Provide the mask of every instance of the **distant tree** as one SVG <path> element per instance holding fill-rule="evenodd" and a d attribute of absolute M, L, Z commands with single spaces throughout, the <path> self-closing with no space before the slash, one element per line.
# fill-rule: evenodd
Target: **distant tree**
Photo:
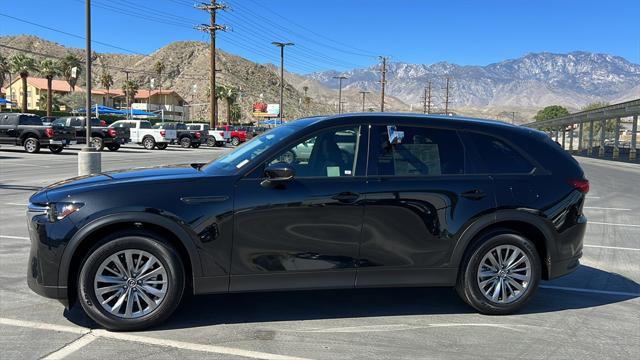
<path fill-rule="evenodd" d="M 9 61 L 10 69 L 13 73 L 17 73 L 20 75 L 22 82 L 22 111 L 27 113 L 27 80 L 30 71 L 36 70 L 35 60 L 22 54 L 17 54 L 19 55 L 12 56 Z"/>
<path fill-rule="evenodd" d="M 62 96 L 59 100 L 60 103 L 73 110 L 85 106 L 85 94 L 82 92 L 70 92 Z"/>
<path fill-rule="evenodd" d="M 51 107 L 53 111 L 60 111 L 60 106 L 63 104 L 60 97 L 54 94 L 53 93 L 50 99 L 47 93 L 44 93 L 40 95 L 39 100 L 39 104 L 44 104 L 46 104 L 45 108 Z M 41 105 L 39 110 L 47 110 L 43 109 L 42 105 Z M 51 101 L 48 100 L 51 99 Z M 51 115 L 46 115 L 49 116 Z"/>
<path fill-rule="evenodd" d="M 553 106 L 548 106 L 541 110 L 535 115 L 534 119 L 537 121 L 542 121 L 552 119 L 569 115 L 569 111 L 565 108 L 561 106 L 557 105 L 551 105 Z"/>
<path fill-rule="evenodd" d="M 242 113 L 240 105 L 238 103 L 234 103 L 231 107 L 230 112 L 232 121 L 235 122 L 239 122 L 242 116 Z"/>
<path fill-rule="evenodd" d="M 61 70 L 62 74 L 67 82 L 70 86 L 70 91 L 75 91 L 75 86 L 80 75 L 81 71 L 81 66 L 82 62 L 80 58 L 72 54 L 67 54 L 61 61 Z M 76 73 L 74 78 L 73 76 L 73 67 L 77 68 Z"/>
<path fill-rule="evenodd" d="M 231 124 L 233 120 L 231 112 L 231 109 L 237 101 L 239 93 L 238 89 L 235 87 L 227 85 L 218 85 L 216 88 L 216 99 L 223 99 L 226 101 L 227 109 L 227 124 Z"/>
<path fill-rule="evenodd" d="M 581 108 L 581 111 L 588 111 L 597 109 L 611 105 L 607 102 L 594 102 L 589 104 L 588 104 Z M 612 119 L 613 120 L 605 120 L 605 132 L 615 132 L 616 121 Z M 594 134 L 599 134 L 602 128 L 601 121 L 594 121 Z M 587 130 L 588 128 L 588 122 L 587 125 L 584 125 Z"/>
<path fill-rule="evenodd" d="M 135 96 L 140 87 L 139 83 L 137 81 L 133 80 L 126 80 L 123 84 L 122 89 L 126 96 L 127 102 L 127 106 L 130 107 L 133 102 L 135 98 Z"/>
<path fill-rule="evenodd" d="M 9 64 L 7 60 L 4 56 L 0 55 L 0 88 L 4 86 L 4 82 L 5 78 L 10 72 L 10 68 Z"/>
<path fill-rule="evenodd" d="M 162 75 L 166 68 L 163 62 L 157 61 L 154 65 L 154 70 L 155 72 L 158 76 L 158 83 L 159 93 L 161 97 L 163 100 L 163 106 L 164 104 L 164 97 L 162 97 Z"/>
<path fill-rule="evenodd" d="M 47 91 L 45 99 L 47 103 L 46 105 L 47 117 L 52 115 L 53 98 L 52 91 L 52 81 L 54 77 L 60 75 L 61 71 L 61 66 L 59 62 L 55 60 L 48 59 L 44 59 L 39 63 L 38 68 L 38 73 L 47 79 Z"/>
<path fill-rule="evenodd" d="M 112 77 L 104 68 L 99 78 L 99 81 L 102 87 L 103 87 L 107 90 L 106 101 L 107 105 L 109 105 L 110 95 L 109 91 L 114 82 Z"/>

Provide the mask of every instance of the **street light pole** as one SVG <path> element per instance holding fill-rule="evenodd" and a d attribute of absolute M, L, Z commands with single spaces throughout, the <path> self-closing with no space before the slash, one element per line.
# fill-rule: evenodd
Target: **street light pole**
<path fill-rule="evenodd" d="M 279 107 L 280 123 L 284 122 L 283 121 L 284 113 L 283 104 L 284 82 L 284 48 L 287 46 L 293 46 L 294 44 L 290 42 L 285 43 L 283 42 L 272 42 L 272 44 L 280 48 L 280 94 Z"/>
<path fill-rule="evenodd" d="M 338 79 L 339 83 L 339 90 L 338 109 L 338 114 L 341 114 L 342 112 L 341 89 L 342 91 L 342 81 L 343 79 L 347 79 L 347 77 L 343 76 L 334 76 L 333 79 Z"/>
<path fill-rule="evenodd" d="M 367 93 L 371 93 L 368 91 L 360 91 L 360 92 L 362 95 L 362 112 L 365 112 L 365 98 Z"/>
<path fill-rule="evenodd" d="M 85 126 L 86 130 L 85 139 L 85 147 L 82 148 L 78 156 L 78 171 L 79 175 L 87 175 L 101 172 L 101 154 L 92 147 L 91 130 L 91 120 L 92 116 L 91 103 L 91 91 L 92 87 L 91 72 L 92 55 L 91 48 L 91 4 L 90 0 L 86 0 L 86 46 L 85 51 L 86 65 L 86 89 L 85 118 Z"/>

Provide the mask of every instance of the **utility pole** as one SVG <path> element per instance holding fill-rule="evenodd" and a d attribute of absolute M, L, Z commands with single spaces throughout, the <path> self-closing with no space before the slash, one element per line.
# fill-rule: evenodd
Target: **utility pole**
<path fill-rule="evenodd" d="M 341 98 L 342 86 L 342 80 L 347 79 L 347 77 L 343 76 L 334 76 L 333 79 L 338 79 L 339 83 L 339 87 L 338 110 L 338 114 L 341 114 L 342 112 L 342 102 Z"/>
<path fill-rule="evenodd" d="M 446 83 L 445 102 L 445 115 L 447 115 L 449 114 L 448 110 L 449 106 L 449 84 L 450 78 L 448 77 L 446 77 Z"/>
<path fill-rule="evenodd" d="M 223 10 L 227 9 L 227 5 L 219 3 L 215 0 L 211 0 L 210 4 L 202 3 L 196 6 L 196 8 L 206 11 L 210 14 L 210 25 L 201 25 L 196 27 L 197 30 L 208 32 L 210 35 L 210 125 L 214 130 L 216 126 L 217 103 L 216 94 L 216 50 L 215 46 L 216 35 L 216 31 L 227 31 L 227 26 L 216 24 L 216 12 L 219 10 Z"/>
<path fill-rule="evenodd" d="M 382 60 L 381 79 L 380 84 L 381 82 L 381 99 L 380 112 L 384 112 L 385 95 L 386 77 L 386 65 L 387 57 L 380 56 L 379 58 Z"/>
<path fill-rule="evenodd" d="M 280 48 L 280 101 L 279 106 L 280 120 L 280 124 L 282 124 L 284 116 L 283 102 L 284 84 L 284 48 L 287 46 L 293 46 L 295 43 L 287 42 L 288 43 L 280 42 L 272 42 L 272 44 Z"/>
<path fill-rule="evenodd" d="M 512 124 L 516 124 L 515 123 L 516 112 L 514 110 L 512 113 Z"/>
<path fill-rule="evenodd" d="M 432 83 L 430 80 L 428 83 L 428 93 L 427 110 L 427 114 L 430 114 L 431 112 L 431 89 Z"/>
<path fill-rule="evenodd" d="M 427 94 L 428 90 L 426 86 L 424 89 L 423 104 L 423 114 L 427 114 L 427 102 L 428 98 Z"/>
<path fill-rule="evenodd" d="M 86 65 L 86 89 L 85 118 L 85 145 L 78 154 L 78 175 L 87 175 L 101 172 L 101 154 L 92 147 L 91 126 L 92 111 L 91 96 L 92 87 L 91 70 L 92 61 L 91 52 L 91 4 L 90 0 L 86 0 L 85 4 L 86 6 L 85 12 L 86 18 L 86 46 L 85 51 Z"/>
<path fill-rule="evenodd" d="M 360 91 L 360 92 L 362 95 L 362 112 L 365 112 L 365 97 L 367 93 L 371 93 L 368 91 Z"/>

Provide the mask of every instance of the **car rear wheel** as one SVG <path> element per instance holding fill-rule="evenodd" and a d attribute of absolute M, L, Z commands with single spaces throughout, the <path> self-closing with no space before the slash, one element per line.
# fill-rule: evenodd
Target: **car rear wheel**
<path fill-rule="evenodd" d="M 50 152 L 56 154 L 61 153 L 63 151 L 64 147 L 61 145 L 50 145 L 49 148 Z"/>
<path fill-rule="evenodd" d="M 182 137 L 184 138 L 180 139 L 180 146 L 184 148 L 189 148 L 191 145 L 191 139 L 187 137 Z"/>
<path fill-rule="evenodd" d="M 160 143 L 156 144 L 157 149 L 160 150 L 165 150 L 167 148 L 168 144 L 166 143 Z"/>
<path fill-rule="evenodd" d="M 115 151 L 119 150 L 120 146 L 120 144 L 116 143 L 112 143 L 114 144 L 109 144 L 107 147 L 109 151 Z"/>
<path fill-rule="evenodd" d="M 106 328 L 112 330 L 133 330 L 145 328 L 159 324 L 171 315 L 179 304 L 184 290 L 185 276 L 182 262 L 174 248 L 166 242 L 153 235 L 142 232 L 137 234 L 116 234 L 102 241 L 90 251 L 81 268 L 78 284 L 79 299 L 82 307 L 89 317 Z"/>
<path fill-rule="evenodd" d="M 148 136 L 143 139 L 143 147 L 148 150 L 153 150 L 156 144 L 155 139 L 154 141 L 153 137 Z"/>
<path fill-rule="evenodd" d="M 102 151 L 104 148 L 104 142 L 102 138 L 98 137 L 92 137 L 91 140 L 91 144 L 93 148 L 97 151 Z"/>
<path fill-rule="evenodd" d="M 231 144 L 234 146 L 238 146 L 240 143 L 240 139 L 237 137 L 233 137 L 231 140 Z"/>
<path fill-rule="evenodd" d="M 483 314 L 496 315 L 513 313 L 526 304 L 534 294 L 540 282 L 541 270 L 541 262 L 535 246 L 531 241 L 519 235 L 506 230 L 505 232 L 490 234 L 477 244 L 465 260 L 458 281 L 456 288 L 463 300 Z"/>
<path fill-rule="evenodd" d="M 39 152 L 40 148 L 40 144 L 37 138 L 27 138 L 24 142 L 23 144 L 24 148 L 27 153 L 35 153 Z"/>
<path fill-rule="evenodd" d="M 217 146 L 217 142 L 216 142 L 215 138 L 208 138 L 207 141 L 207 146 L 212 147 L 213 147 Z"/>

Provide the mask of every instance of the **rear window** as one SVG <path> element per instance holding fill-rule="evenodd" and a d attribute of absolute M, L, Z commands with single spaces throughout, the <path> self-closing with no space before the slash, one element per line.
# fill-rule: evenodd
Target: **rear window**
<path fill-rule="evenodd" d="M 19 125 L 30 125 L 34 126 L 43 125 L 42 120 L 40 117 L 34 116 L 20 116 L 19 119 Z"/>
<path fill-rule="evenodd" d="M 492 136 L 484 134 L 471 132 L 463 132 L 462 136 L 469 151 L 471 160 L 474 163 L 475 171 L 479 173 L 501 174 L 510 173 L 528 173 L 532 171 L 535 166 L 514 148 L 504 141 Z"/>

